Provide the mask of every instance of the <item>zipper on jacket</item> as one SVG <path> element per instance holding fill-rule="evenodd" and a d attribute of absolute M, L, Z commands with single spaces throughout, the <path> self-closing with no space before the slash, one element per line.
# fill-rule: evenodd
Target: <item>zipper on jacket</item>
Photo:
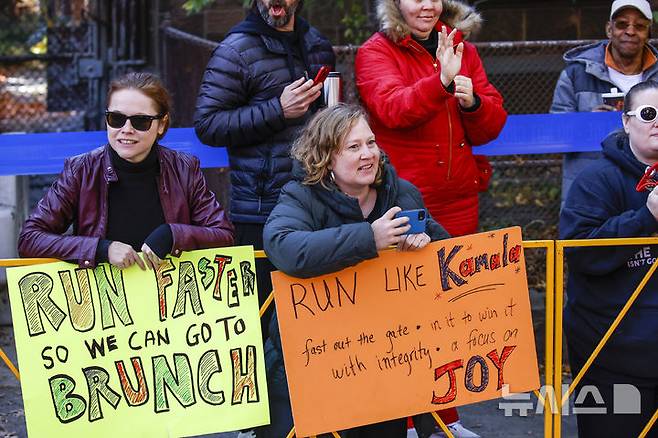
<path fill-rule="evenodd" d="M 449 135 L 448 148 L 448 163 L 446 176 L 446 180 L 450 180 L 451 176 L 451 170 L 453 150 L 452 151 L 453 136 L 452 121 L 450 113 L 450 110 L 447 99 L 445 103 L 448 120 Z M 423 48 L 418 46 L 418 44 L 414 41 L 410 41 L 409 46 L 410 47 L 417 52 L 424 54 L 430 58 L 432 63 L 435 73 L 438 73 L 438 64 L 436 60 Z"/>
<path fill-rule="evenodd" d="M 453 150 L 452 152 L 453 134 L 452 123 L 449 105 L 446 99 L 445 103 L 448 120 L 449 136 L 448 149 L 449 153 L 448 162 L 448 167 L 446 176 L 446 180 L 450 180 L 451 174 L 451 169 Z"/>
<path fill-rule="evenodd" d="M 100 198 L 104 200 L 101 207 L 100 226 L 100 238 L 104 240 L 107 236 L 108 213 L 109 193 L 109 184 L 111 183 L 110 178 L 106 176 L 104 179 L 104 183 L 101 187 L 101 193 Z M 107 172 L 113 172 L 112 167 L 107 167 Z M 77 235 L 77 232 L 73 233 Z"/>
<path fill-rule="evenodd" d="M 173 214 L 175 214 L 173 209 L 169 201 L 169 192 L 163 169 L 165 169 L 165 164 L 164 159 L 160 158 L 160 174 L 156 178 L 159 195 L 164 217 L 166 222 L 173 222 L 174 218 Z"/>
<path fill-rule="evenodd" d="M 164 159 L 160 159 L 160 176 L 162 189 L 164 194 L 167 195 L 169 194 L 167 185 L 164 177 L 163 176 L 163 169 L 165 168 L 164 164 Z M 161 202 L 162 204 L 162 199 Z"/>
<path fill-rule="evenodd" d="M 168 201 L 168 191 L 167 186 L 161 173 L 160 175 L 156 177 L 157 187 L 160 200 L 160 204 L 162 207 L 163 214 L 166 222 L 171 222 L 172 218 L 168 214 L 169 211 L 173 211 Z"/>
<path fill-rule="evenodd" d="M 414 41 L 410 41 L 409 46 L 410 47 L 416 51 L 423 54 L 431 59 L 431 63 L 433 67 L 435 73 L 439 72 L 438 71 L 438 64 L 437 62 L 428 51 L 421 47 L 418 47 L 416 42 Z"/>

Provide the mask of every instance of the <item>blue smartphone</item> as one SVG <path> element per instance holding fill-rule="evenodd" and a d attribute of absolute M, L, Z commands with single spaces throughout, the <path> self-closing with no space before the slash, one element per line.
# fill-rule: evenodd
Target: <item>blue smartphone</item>
<path fill-rule="evenodd" d="M 399 212 L 394 216 L 397 218 L 405 216 L 409 218 L 408 226 L 410 224 L 410 229 L 404 233 L 405 235 L 410 234 L 419 234 L 425 232 L 426 226 L 427 213 L 425 209 L 416 209 L 412 210 L 404 210 Z"/>

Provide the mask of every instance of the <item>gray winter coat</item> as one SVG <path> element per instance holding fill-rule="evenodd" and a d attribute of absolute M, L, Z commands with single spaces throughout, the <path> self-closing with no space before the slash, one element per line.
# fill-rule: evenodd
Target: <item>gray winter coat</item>
<path fill-rule="evenodd" d="M 574 48 L 565 53 L 564 60 L 567 65 L 560 75 L 554 93 L 550 113 L 577 112 L 586 112 L 603 103 L 601 93 L 610 93 L 610 89 L 617 86 L 611 81 L 605 61 L 605 52 L 608 40 Z M 658 62 L 642 73 L 642 81 L 658 79 Z M 658 57 L 658 51 L 652 45 L 646 46 Z"/>
<path fill-rule="evenodd" d="M 270 215 L 264 229 L 264 248 L 270 260 L 278 269 L 292 276 L 305 278 L 334 272 L 357 264 L 362 261 L 377 257 L 377 251 L 373 232 L 368 220 L 364 218 L 357 200 L 342 193 L 335 185 L 329 190 L 318 184 L 311 186 L 302 184 L 303 172 L 299 164 L 295 163 L 294 180 L 284 186 L 278 203 Z M 417 188 L 407 181 L 398 178 L 392 166 L 385 164 L 384 181 L 377 189 L 378 198 L 374 209 L 369 218 L 374 220 L 380 217 L 393 206 L 398 206 L 404 210 L 425 208 L 421 195 Z M 442 226 L 428 216 L 426 231 L 433 241 L 450 237 Z"/>

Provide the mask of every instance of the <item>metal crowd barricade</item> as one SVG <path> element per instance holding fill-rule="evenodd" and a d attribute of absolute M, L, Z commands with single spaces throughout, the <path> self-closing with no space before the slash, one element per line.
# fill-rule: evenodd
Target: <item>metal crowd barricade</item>
<path fill-rule="evenodd" d="M 561 352 L 562 344 L 562 312 L 555 309 L 562 309 L 563 279 L 563 248 L 570 246 L 583 246 L 587 245 L 596 246 L 615 244 L 618 240 L 612 239 L 602 241 L 559 241 L 547 240 L 523 241 L 524 249 L 542 249 L 546 251 L 546 322 L 545 345 L 545 387 L 561 388 L 562 356 Z M 559 391 L 547 391 L 545 400 L 539 392 L 535 391 L 538 400 L 549 408 L 544 409 L 544 437 L 560 437 L 561 395 Z M 59 260 L 53 259 L 25 258 L 27 259 L 8 259 L 0 260 L 0 267 L 13 267 L 55 262 Z M 14 365 L 1 348 L 0 357 L 16 377 L 20 381 L 20 374 Z M 658 239 L 623 239 L 624 244 L 636 244 L 649 242 L 658 243 Z M 447 436 L 453 438 L 452 434 L 437 414 L 433 413 L 434 418 Z M 272 292 L 259 311 L 261 318 L 274 299 L 274 295 Z M 259 258 L 266 258 L 265 251 L 254 251 L 254 257 Z M 658 265 L 654 265 L 643 282 L 642 286 Z M 294 437 L 294 428 L 288 433 L 288 438 Z M 336 432 L 332 432 L 334 437 L 341 438 Z M 639 294 L 637 290 L 631 299 L 635 298 Z M 629 300 L 628 308 L 633 303 Z"/>
<path fill-rule="evenodd" d="M 553 378 L 554 388 L 560 389 L 554 391 L 556 398 L 554 417 L 554 429 L 553 438 L 561 438 L 561 417 L 564 404 L 568 403 L 570 396 L 587 371 L 638 297 L 657 268 L 658 264 L 654 262 L 625 304 L 578 374 L 573 379 L 564 397 L 561 390 L 562 384 L 562 342 L 563 336 L 562 311 L 555 311 L 555 331 L 554 335 L 555 345 L 555 373 Z M 587 239 L 575 240 L 559 240 L 555 242 L 555 309 L 563 309 L 564 285 L 564 249 L 576 247 L 591 247 L 654 244 L 658 244 L 658 238 L 644 238 Z M 644 438 L 648 433 L 658 418 L 658 409 L 638 437 Z"/>

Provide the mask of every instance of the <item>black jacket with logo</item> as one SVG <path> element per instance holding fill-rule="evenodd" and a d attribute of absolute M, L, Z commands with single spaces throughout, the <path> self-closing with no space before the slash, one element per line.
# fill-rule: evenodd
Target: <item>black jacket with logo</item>
<path fill-rule="evenodd" d="M 617 131 L 603 141 L 603 157 L 580 173 L 571 187 L 560 217 L 560 239 L 587 239 L 645 237 L 654 235 L 658 230 L 658 223 L 646 206 L 649 191 L 637 192 L 635 188 L 647 166 L 636 159 L 630 148 L 627 135 Z M 584 354 L 590 354 L 658 256 L 658 245 L 644 245 L 640 246 L 592 247 L 573 248 L 566 251 L 569 271 L 566 308 L 564 317 L 565 331 L 572 348 L 576 348 Z M 658 359 L 658 275 L 654 275 L 629 311 L 595 363 L 610 372 L 627 376 L 631 379 L 658 379 L 658 367 L 652 366 Z"/>

